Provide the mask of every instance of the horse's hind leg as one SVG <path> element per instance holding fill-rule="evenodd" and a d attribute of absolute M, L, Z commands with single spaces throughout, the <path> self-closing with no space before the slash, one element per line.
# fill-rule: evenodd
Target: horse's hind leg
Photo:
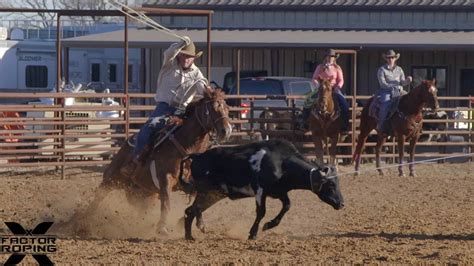
<path fill-rule="evenodd" d="M 362 123 L 360 127 L 361 131 L 358 137 L 357 143 L 355 151 L 353 155 L 353 160 L 355 163 L 355 171 L 356 171 L 355 175 L 359 175 L 360 173 L 360 167 L 362 150 L 365 144 L 369 134 L 371 130 L 371 128 L 363 125 L 367 123 Z"/>
<path fill-rule="evenodd" d="M 167 179 L 166 184 L 161 185 L 160 192 L 160 198 L 161 208 L 160 219 L 158 223 L 158 232 L 162 234 L 167 234 L 168 232 L 167 228 L 166 228 L 168 220 L 168 215 L 171 208 L 170 201 L 171 189 L 171 185 L 170 187 L 169 182 Z"/>
<path fill-rule="evenodd" d="M 403 166 L 404 152 L 404 148 L 405 136 L 402 135 L 404 134 L 398 134 L 397 139 L 399 158 L 399 168 L 398 166 L 399 176 L 402 177 L 406 175 L 404 175 Z"/>
<path fill-rule="evenodd" d="M 380 154 L 382 150 L 383 144 L 384 144 L 386 139 L 382 134 L 378 134 L 377 142 L 376 147 L 376 167 L 379 174 L 379 175 L 383 176 L 384 174 L 382 169 L 380 168 L 381 166 Z"/>

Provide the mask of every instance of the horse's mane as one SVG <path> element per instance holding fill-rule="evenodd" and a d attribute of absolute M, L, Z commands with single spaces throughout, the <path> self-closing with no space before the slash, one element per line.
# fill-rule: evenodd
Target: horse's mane
<path fill-rule="evenodd" d="M 420 84 L 412 89 L 405 95 L 403 96 L 409 96 L 407 95 L 413 96 L 419 93 L 419 92 L 423 87 L 428 88 L 435 85 L 435 82 L 432 80 L 423 80 Z"/>
<path fill-rule="evenodd" d="M 317 95 L 323 95 L 324 93 L 324 88 L 330 88 L 332 92 L 331 84 L 330 86 L 330 80 L 328 79 L 318 79 L 320 84 L 320 86 L 317 93 L 319 94 Z"/>
<path fill-rule="evenodd" d="M 204 103 L 204 102 L 211 101 L 215 102 L 216 101 L 224 100 L 225 94 L 220 88 L 216 88 L 218 89 L 205 89 L 203 95 L 204 97 L 198 101 L 190 103 L 187 107 L 186 110 L 185 116 L 189 116 L 189 115 L 193 114 L 196 107 Z"/>
<path fill-rule="evenodd" d="M 331 88 L 330 81 L 331 83 L 330 79 L 319 79 L 320 85 L 321 85 L 320 88 L 325 87 Z"/>

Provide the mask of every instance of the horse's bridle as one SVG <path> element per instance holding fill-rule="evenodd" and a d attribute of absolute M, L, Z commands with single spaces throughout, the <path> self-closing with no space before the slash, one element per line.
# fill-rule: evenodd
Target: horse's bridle
<path fill-rule="evenodd" d="M 211 115 L 208 106 L 209 103 L 213 103 L 215 101 L 209 100 L 204 103 L 206 118 L 206 123 L 203 123 L 198 114 L 199 113 L 197 109 L 195 112 L 195 115 L 197 120 L 200 125 L 204 130 L 204 131 L 208 131 L 207 124 L 208 126 L 209 119 L 213 119 L 211 128 L 211 131 L 217 131 L 217 122 L 224 119 L 229 119 L 229 118 L 226 114 L 226 116 L 219 117 L 216 119 L 214 119 L 212 117 L 212 113 Z M 209 135 L 211 138 L 212 140 L 212 137 L 209 133 Z M 199 106 L 196 106 L 196 110 L 198 107 Z"/>

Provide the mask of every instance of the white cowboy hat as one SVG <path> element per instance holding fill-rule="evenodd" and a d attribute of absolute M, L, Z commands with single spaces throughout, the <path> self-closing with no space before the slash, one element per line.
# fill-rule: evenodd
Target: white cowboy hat
<path fill-rule="evenodd" d="M 331 57 L 335 57 L 337 59 L 339 56 L 340 55 L 336 53 L 336 51 L 332 49 L 328 49 L 327 51 L 326 49 L 325 56 L 325 57 L 329 56 Z"/>
<path fill-rule="evenodd" d="M 382 54 L 382 56 L 385 60 L 386 59 L 390 57 L 394 57 L 396 60 L 399 59 L 400 55 L 400 53 L 396 53 L 394 50 L 389 50 Z"/>
<path fill-rule="evenodd" d="M 196 52 L 196 49 L 194 44 L 191 40 L 190 43 L 183 48 L 180 52 L 182 54 L 183 54 L 195 57 L 200 57 L 203 53 L 202 51 Z"/>

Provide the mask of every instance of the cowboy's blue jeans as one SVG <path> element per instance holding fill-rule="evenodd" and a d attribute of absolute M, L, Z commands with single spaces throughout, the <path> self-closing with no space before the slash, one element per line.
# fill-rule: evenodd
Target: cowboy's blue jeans
<path fill-rule="evenodd" d="M 344 97 L 344 96 L 340 90 L 336 90 L 334 93 L 336 96 L 336 98 L 341 109 L 341 117 L 343 121 L 343 127 L 342 125 L 343 130 L 348 130 L 349 128 L 349 106 L 347 102 Z"/>
<path fill-rule="evenodd" d="M 387 90 L 388 91 L 382 90 L 377 95 L 377 99 L 381 105 L 380 106 L 377 128 L 378 132 L 383 132 L 385 131 L 384 124 L 387 118 L 387 117 L 389 110 L 390 102 L 392 98 L 391 91 Z"/>
<path fill-rule="evenodd" d="M 133 153 L 135 160 L 140 154 L 143 150 L 146 145 L 150 143 L 153 133 L 159 131 L 165 126 L 165 122 L 153 124 L 149 123 L 156 117 L 165 116 L 169 116 L 175 112 L 176 108 L 172 107 L 168 104 L 164 102 L 159 102 L 147 121 L 141 128 L 136 138 L 135 147 Z"/>

